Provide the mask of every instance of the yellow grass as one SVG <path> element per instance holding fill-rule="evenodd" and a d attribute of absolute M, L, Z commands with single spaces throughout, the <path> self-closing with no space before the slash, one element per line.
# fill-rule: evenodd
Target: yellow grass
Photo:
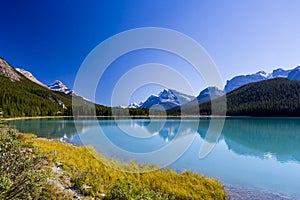
<path fill-rule="evenodd" d="M 48 158 L 52 161 L 53 165 L 58 162 L 62 163 L 63 170 L 74 180 L 80 179 L 85 184 L 91 186 L 92 188 L 88 190 L 82 188 L 82 192 L 91 196 L 98 196 L 102 193 L 107 194 L 116 181 L 120 179 L 129 181 L 133 183 L 141 184 L 146 188 L 153 191 L 159 191 L 164 194 L 168 194 L 173 199 L 228 199 L 227 193 L 225 192 L 222 184 L 216 180 L 211 178 L 207 178 L 202 175 L 186 171 L 180 174 L 170 169 L 162 170 L 156 170 L 158 166 L 144 165 L 139 165 L 134 162 L 126 163 L 121 163 L 118 161 L 109 159 L 98 153 L 91 147 L 79 147 L 69 144 L 57 141 L 53 141 L 44 139 L 30 139 L 29 141 L 39 148 L 42 153 L 46 154 Z M 115 168 L 129 170 L 142 171 L 146 168 L 155 170 L 154 171 L 146 173 L 130 173 L 119 170 Z"/>

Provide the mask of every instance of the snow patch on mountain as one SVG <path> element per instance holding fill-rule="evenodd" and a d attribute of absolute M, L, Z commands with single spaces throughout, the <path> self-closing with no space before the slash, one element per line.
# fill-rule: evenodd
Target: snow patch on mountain
<path fill-rule="evenodd" d="M 38 80 L 37 79 L 32 73 L 23 69 L 18 68 L 14 68 L 28 79 L 31 80 L 31 81 L 36 83 L 44 87 L 48 87 L 47 86 L 43 84 L 43 83 Z"/>
<path fill-rule="evenodd" d="M 247 75 L 243 75 L 237 76 L 226 82 L 225 89 L 224 89 L 226 93 L 228 93 L 244 85 L 255 82 L 266 80 L 268 79 L 268 75 L 264 72 L 264 73 L 260 71 L 254 74 Z"/>
<path fill-rule="evenodd" d="M 137 103 L 135 102 L 130 104 L 129 104 L 128 108 L 140 108 L 140 107 L 144 102 Z"/>
<path fill-rule="evenodd" d="M 244 85 L 255 82 L 272 79 L 273 78 L 287 78 L 293 80 L 300 80 L 300 68 L 299 66 L 295 68 L 290 70 L 285 70 L 281 68 L 276 69 L 271 72 L 273 73 L 267 73 L 263 71 L 260 71 L 254 74 L 236 76 L 226 82 L 225 89 L 224 89 L 226 93 L 228 93 Z"/>
<path fill-rule="evenodd" d="M 287 78 L 289 73 L 293 70 L 285 70 L 281 68 L 279 68 L 274 70 L 273 69 L 272 76 L 269 78 Z"/>

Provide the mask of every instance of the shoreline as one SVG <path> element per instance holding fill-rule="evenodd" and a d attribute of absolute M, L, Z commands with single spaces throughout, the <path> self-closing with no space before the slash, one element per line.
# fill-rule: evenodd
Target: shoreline
<path fill-rule="evenodd" d="M 223 184 L 224 188 L 224 190 L 228 193 L 229 199 L 230 200 L 300 200 L 300 196 L 296 196 L 292 194 L 285 194 L 271 191 L 260 188 L 251 187 L 245 186 L 234 185 L 224 182 L 219 179 L 217 179 L 219 182 Z M 40 137 L 35 134 L 37 140 L 43 140 L 53 142 L 61 142 L 67 145 L 70 145 L 76 147 L 80 147 L 85 145 L 70 142 L 70 141 L 62 139 L 56 139 L 52 138 Z M 59 116 L 57 118 L 61 118 L 64 116 Z M 44 118 L 49 118 L 47 117 L 41 117 Z M 50 117 L 52 118 L 56 118 L 56 117 Z M 20 119 L 24 119 L 22 118 L 17 118 Z M 10 119 L 13 120 L 15 119 Z M 209 177 L 212 178 L 214 177 Z"/>
<path fill-rule="evenodd" d="M 219 179 L 217 179 L 219 182 L 223 184 L 224 188 L 224 189 L 228 194 L 229 200 L 300 200 L 300 195 L 287 194 L 276 192 L 269 190 L 248 186 L 243 186 L 235 185 L 224 182 Z M 73 146 L 76 147 L 84 147 L 84 145 L 76 143 L 73 143 L 67 140 L 62 139 L 64 140 L 50 138 L 40 137 L 37 136 L 36 140 L 44 140 L 52 142 L 61 142 L 67 145 Z M 203 175 L 209 178 L 215 178 L 213 177 L 209 177 L 204 174 Z"/>
<path fill-rule="evenodd" d="M 281 116 L 283 117 L 277 116 L 273 116 L 268 117 L 264 116 L 258 117 L 260 116 L 212 116 L 208 115 L 204 116 L 205 115 L 198 116 L 194 115 L 188 116 L 190 115 L 180 116 L 153 116 L 138 115 L 134 116 L 75 116 L 77 118 L 83 118 L 81 119 L 88 118 L 107 119 L 117 119 L 115 120 L 122 119 L 171 119 L 181 119 L 179 118 L 186 119 L 204 119 L 217 118 L 215 119 L 222 118 L 226 118 L 230 119 L 239 118 L 256 118 L 260 119 L 271 118 L 280 119 L 278 118 L 285 119 L 295 119 L 299 118 L 300 120 L 300 117 L 287 117 Z M 4 118 L 0 118 L 4 121 L 20 120 L 29 119 L 45 119 L 74 118 L 74 116 L 35 116 L 33 117 L 20 117 Z"/>
<path fill-rule="evenodd" d="M 71 118 L 71 116 L 37 116 L 33 117 L 18 117 L 6 118 L 2 118 L 2 120 L 7 121 L 17 120 L 30 119 L 45 119 L 50 118 L 48 119 L 53 118 Z"/>

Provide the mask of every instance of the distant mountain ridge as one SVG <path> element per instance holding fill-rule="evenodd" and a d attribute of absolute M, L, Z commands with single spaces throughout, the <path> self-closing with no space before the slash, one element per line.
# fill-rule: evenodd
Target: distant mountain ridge
<path fill-rule="evenodd" d="M 271 72 L 273 73 L 267 73 L 263 71 L 259 71 L 259 72 L 253 74 L 243 75 L 238 75 L 227 81 L 224 90 L 227 94 L 228 93 L 242 86 L 250 83 L 273 79 L 276 78 L 287 78 L 291 80 L 300 80 L 300 68 L 299 66 L 295 68 L 290 70 L 285 70 L 281 68 L 276 69 Z"/>
<path fill-rule="evenodd" d="M 138 103 L 132 103 L 127 107 L 132 108 L 150 108 L 154 106 L 154 105 L 161 106 L 165 109 L 172 109 L 185 104 L 193 105 L 198 102 L 199 103 L 204 103 L 222 96 L 245 85 L 252 83 L 273 79 L 280 78 L 287 78 L 287 79 L 300 81 L 300 66 L 296 67 L 297 68 L 286 70 L 279 68 L 274 70 L 270 73 L 263 71 L 259 71 L 255 73 L 246 75 L 240 75 L 236 76 L 229 80 L 227 80 L 224 90 L 218 88 L 213 86 L 208 87 L 201 91 L 197 97 L 192 97 L 188 95 L 180 93 L 180 94 L 175 90 L 171 90 L 167 89 L 161 92 L 160 94 L 156 95 L 155 94 L 148 97 L 146 101 Z M 181 104 L 177 101 L 176 97 L 188 97 L 184 99 L 181 99 Z M 172 94 L 173 91 L 176 95 Z M 168 92 L 167 90 L 172 91 Z"/>

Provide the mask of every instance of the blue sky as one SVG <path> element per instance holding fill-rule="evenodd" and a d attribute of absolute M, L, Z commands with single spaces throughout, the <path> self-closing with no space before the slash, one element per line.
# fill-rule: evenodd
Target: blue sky
<path fill-rule="evenodd" d="M 132 1 L 79 1 L 65 0 L 41 1 L 37 0 L 21 1 L 2 1 L 0 16 L 0 56 L 4 58 L 14 66 L 22 68 L 32 72 L 39 80 L 47 84 L 59 79 L 72 87 L 77 71 L 85 58 L 93 48 L 106 39 L 120 32 L 130 29 L 142 27 L 163 27 L 179 31 L 191 37 L 204 47 L 216 64 L 224 82 L 236 75 L 255 72 L 260 70 L 271 71 L 276 68 L 280 67 L 288 69 L 300 65 L 300 1 L 294 0 L 228 0 L 186 1 L 160 0 L 144 1 L 140 0 Z M 109 104 L 114 81 L 134 65 L 150 62 L 166 63 L 171 65 L 175 65 L 187 73 L 185 64 L 172 56 L 155 51 L 131 53 L 117 60 L 107 73 L 109 78 L 104 79 L 105 85 L 97 91 L 97 103 Z M 132 101 L 138 101 L 160 88 L 141 89 L 133 97 Z M 191 72 L 191 80 L 194 90 L 198 94 L 205 86 L 201 81 L 193 77 Z"/>

